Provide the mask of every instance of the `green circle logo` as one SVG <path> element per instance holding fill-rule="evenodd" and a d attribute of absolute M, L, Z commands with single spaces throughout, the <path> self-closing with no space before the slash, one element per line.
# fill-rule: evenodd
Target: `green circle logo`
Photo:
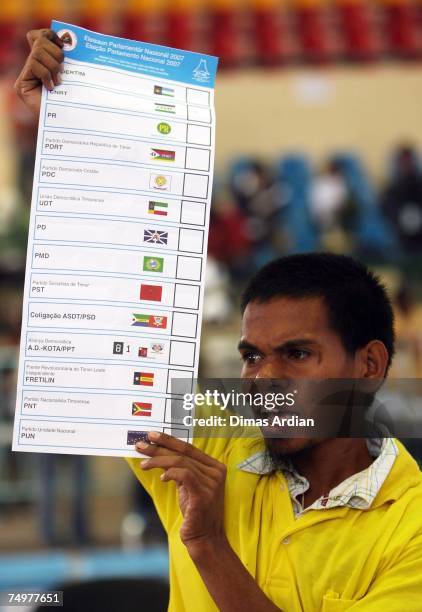
<path fill-rule="evenodd" d="M 164 122 L 160 122 L 157 126 L 157 129 L 160 134 L 164 134 L 166 135 L 170 133 L 171 131 L 171 127 L 168 123 Z"/>

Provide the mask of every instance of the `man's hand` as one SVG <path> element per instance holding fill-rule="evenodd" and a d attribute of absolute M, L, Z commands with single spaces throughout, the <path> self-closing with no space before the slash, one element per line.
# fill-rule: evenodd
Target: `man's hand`
<path fill-rule="evenodd" d="M 224 490 L 226 474 L 226 466 L 193 446 L 161 432 L 148 432 L 148 438 L 153 444 L 138 442 L 135 448 L 140 452 L 151 457 L 141 463 L 142 469 L 162 468 L 164 471 L 160 478 L 166 482 L 174 480 L 178 488 L 180 509 L 184 518 L 180 534 L 189 554 L 196 566 L 212 598 L 221 612 L 242 612 L 247 609 L 257 612 L 280 612 L 259 587 L 232 548 L 225 534 L 223 522 L 224 506 Z"/>
<path fill-rule="evenodd" d="M 63 47 L 63 43 L 56 33 L 49 29 L 43 29 L 39 30 L 34 30 L 27 33 L 27 39 L 31 50 L 23 68 L 15 83 L 14 88 L 18 95 L 37 118 L 40 110 L 42 85 L 51 90 L 61 82 L 60 73 L 61 68 L 64 58 Z"/>
<path fill-rule="evenodd" d="M 192 554 L 197 544 L 202 544 L 208 540 L 225 539 L 223 522 L 224 506 L 224 489 L 226 473 L 226 466 L 193 446 L 174 437 L 163 433 L 155 432 L 149 432 L 148 437 L 154 444 L 138 442 L 135 448 L 140 452 L 151 457 L 141 463 L 141 468 L 147 470 L 158 467 L 164 470 L 161 476 L 161 481 L 175 481 L 178 488 L 180 508 L 184 519 L 180 533 L 181 539 Z"/>

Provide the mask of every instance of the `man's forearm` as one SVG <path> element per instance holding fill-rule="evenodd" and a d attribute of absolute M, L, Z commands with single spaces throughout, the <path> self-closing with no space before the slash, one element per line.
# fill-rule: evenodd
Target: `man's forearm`
<path fill-rule="evenodd" d="M 187 549 L 199 572 L 213 600 L 221 612 L 243 612 L 248 609 L 257 612 L 280 612 L 280 608 L 276 607 L 258 586 L 230 545 L 226 537 L 219 539 L 208 539 L 187 544 Z"/>

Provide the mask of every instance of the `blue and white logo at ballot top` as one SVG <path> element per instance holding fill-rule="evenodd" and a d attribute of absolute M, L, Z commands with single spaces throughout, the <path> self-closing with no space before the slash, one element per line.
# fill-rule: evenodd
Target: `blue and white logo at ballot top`
<path fill-rule="evenodd" d="M 201 58 L 197 66 L 193 71 L 193 79 L 197 81 L 202 83 L 206 83 L 210 81 L 210 73 L 207 66 L 206 60 L 205 58 Z"/>
<path fill-rule="evenodd" d="M 71 51 L 75 49 L 77 45 L 78 39 L 76 33 L 70 29 L 62 29 L 57 32 L 57 36 L 62 40 L 63 44 L 63 49 L 66 51 Z"/>

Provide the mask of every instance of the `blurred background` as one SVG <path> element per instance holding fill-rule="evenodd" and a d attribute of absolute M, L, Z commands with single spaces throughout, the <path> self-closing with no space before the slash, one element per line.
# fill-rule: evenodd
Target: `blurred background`
<path fill-rule="evenodd" d="M 0 589 L 68 585 L 65 609 L 126 610 L 138 595 L 151 611 L 166 609 L 167 553 L 163 533 L 149 501 L 121 459 L 50 456 L 10 452 L 26 243 L 37 127 L 11 89 L 27 53 L 26 30 L 48 26 L 52 17 L 105 33 L 218 55 L 221 60 L 216 88 L 217 126 L 216 173 L 211 219 L 201 362 L 201 375 L 236 377 L 241 364 L 235 350 L 239 332 L 239 293 L 252 272 L 271 259 L 282 254 L 319 250 L 353 254 L 372 266 L 384 279 L 396 308 L 398 349 L 391 377 L 421 377 L 422 365 L 422 171 L 422 0 L 120 0 L 1 0 L 0 7 L 0 464 Z"/>

